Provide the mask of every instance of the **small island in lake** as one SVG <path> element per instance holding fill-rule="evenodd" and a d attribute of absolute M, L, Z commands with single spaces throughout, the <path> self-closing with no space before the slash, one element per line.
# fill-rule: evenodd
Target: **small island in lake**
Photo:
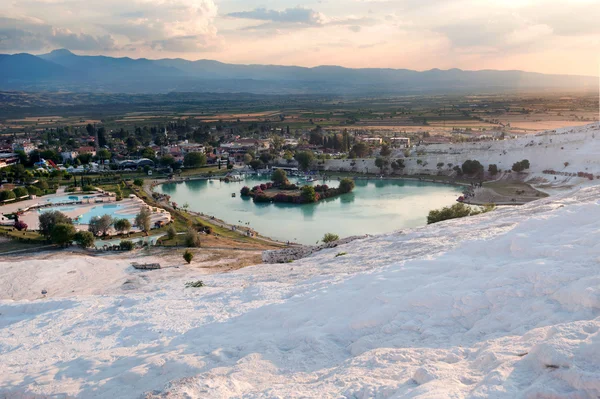
<path fill-rule="evenodd" d="M 290 183 L 284 170 L 276 169 L 271 176 L 272 181 L 255 186 L 252 189 L 246 186 L 241 189 L 240 193 L 242 197 L 252 197 L 255 202 L 278 202 L 300 204 L 317 202 L 323 199 L 330 198 L 351 192 L 355 186 L 354 181 L 348 178 L 343 178 L 337 188 L 332 188 L 327 185 L 319 185 L 313 186 L 307 185 L 300 187 L 298 185 Z"/>

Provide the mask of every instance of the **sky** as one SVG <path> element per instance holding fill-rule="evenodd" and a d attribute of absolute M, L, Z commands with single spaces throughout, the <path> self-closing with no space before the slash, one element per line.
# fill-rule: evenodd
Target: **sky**
<path fill-rule="evenodd" d="M 78 54 L 157 58 L 213 59 L 228 63 L 298 65 L 302 66 L 339 65 L 355 68 L 372 67 L 403 68 L 419 70 L 459 68 L 472 70 L 489 69 L 515 69 L 546 73 L 599 75 L 600 41 L 600 0 L 276 0 L 0 0 L 0 53 L 27 52 L 37 54 L 64 47 Z"/>

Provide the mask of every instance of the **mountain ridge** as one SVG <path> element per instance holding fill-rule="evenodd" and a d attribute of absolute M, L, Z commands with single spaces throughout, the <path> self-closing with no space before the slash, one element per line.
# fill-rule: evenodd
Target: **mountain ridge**
<path fill-rule="evenodd" d="M 465 70 L 454 68 L 444 70 L 436 68 L 423 71 L 388 68 L 351 68 L 334 65 L 322 65 L 310 67 L 263 64 L 229 64 L 214 60 L 203 59 L 192 61 L 179 58 L 150 59 L 141 58 L 77 55 L 66 49 L 58 49 L 45 54 L 35 55 L 25 53 L 9 55 L 5 54 L 0 55 L 0 90 L 58 90 L 145 93 L 160 93 L 178 91 L 248 92 L 258 94 L 341 94 L 352 95 L 433 92 L 444 93 L 495 90 L 544 90 L 549 89 L 572 90 L 598 90 L 598 77 L 571 75 L 553 75 L 515 70 Z"/>

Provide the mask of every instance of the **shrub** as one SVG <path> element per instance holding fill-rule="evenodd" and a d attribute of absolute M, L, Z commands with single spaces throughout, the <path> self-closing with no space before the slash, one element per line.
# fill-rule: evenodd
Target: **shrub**
<path fill-rule="evenodd" d="M 183 255 L 184 260 L 189 264 L 190 264 L 193 259 L 194 256 L 193 253 L 188 250 L 187 249 Z"/>
<path fill-rule="evenodd" d="M 336 258 L 342 256 L 347 255 L 347 253 L 345 252 L 340 252 L 335 255 Z"/>
<path fill-rule="evenodd" d="M 475 160 L 468 160 L 463 163 L 462 168 L 462 172 L 467 175 L 472 175 L 479 174 L 483 173 L 484 169 L 482 164 L 479 161 Z"/>
<path fill-rule="evenodd" d="M 324 243 L 328 243 L 333 242 L 339 240 L 339 236 L 335 234 L 331 233 L 326 233 L 322 239 L 323 244 Z"/>
<path fill-rule="evenodd" d="M 75 234 L 75 227 L 71 224 L 60 223 L 53 226 L 51 230 L 51 238 L 53 243 L 62 246 L 62 247 L 70 245 L 74 238 Z"/>
<path fill-rule="evenodd" d="M 183 163 L 185 167 L 199 167 L 205 165 L 207 159 L 205 154 L 204 153 L 196 152 L 190 152 L 190 153 L 185 154 Z"/>
<path fill-rule="evenodd" d="M 317 195 L 315 191 L 314 187 L 306 185 L 307 186 L 302 187 L 300 196 L 302 200 L 302 202 L 313 203 L 311 202 L 316 202 L 318 199 Z"/>
<path fill-rule="evenodd" d="M 144 182 L 144 180 L 140 178 L 136 178 L 135 180 L 134 178 L 133 184 L 139 187 L 143 186 Z"/>
<path fill-rule="evenodd" d="M 26 188 L 24 187 L 15 187 L 17 188 L 13 189 L 13 193 L 15 194 L 16 198 L 24 197 L 28 195 L 28 192 Z"/>
<path fill-rule="evenodd" d="M 427 223 L 430 224 L 436 223 L 441 221 L 469 216 L 472 216 L 490 211 L 494 209 L 496 205 L 490 204 L 484 205 L 483 210 L 478 210 L 470 207 L 462 203 L 457 203 L 449 207 L 444 207 L 438 210 L 431 210 L 427 218 Z"/>
<path fill-rule="evenodd" d="M 79 246 L 82 248 L 89 248 L 93 246 L 94 244 L 95 238 L 93 234 L 91 232 L 87 231 L 78 231 L 74 236 L 74 240 L 77 244 Z"/>
<path fill-rule="evenodd" d="M 240 194 L 243 196 L 248 196 L 250 193 L 250 188 L 246 186 L 245 186 L 240 190 Z"/>
<path fill-rule="evenodd" d="M 524 170 L 529 169 L 530 165 L 529 161 L 525 159 L 519 162 L 514 163 L 512 166 L 512 170 L 516 172 L 521 172 Z"/>
<path fill-rule="evenodd" d="M 12 200 L 16 198 L 16 196 L 14 192 L 9 190 L 3 190 L 5 191 L 0 191 L 0 201 L 5 201 Z"/>
<path fill-rule="evenodd" d="M 185 239 L 185 245 L 188 247 L 200 247 L 201 243 L 200 237 L 197 231 L 192 228 L 190 228 L 187 233 Z"/>
<path fill-rule="evenodd" d="M 47 190 L 49 187 L 48 183 L 44 180 L 41 180 L 34 184 L 37 187 L 41 190 Z"/>
<path fill-rule="evenodd" d="M 130 251 L 134 249 L 134 244 L 132 241 L 128 240 L 124 240 L 120 242 L 119 247 L 121 250 L 126 251 Z"/>
<path fill-rule="evenodd" d="M 177 233 L 174 227 L 172 226 L 170 226 L 167 230 L 167 238 L 170 240 L 174 239 L 176 237 Z"/>
<path fill-rule="evenodd" d="M 26 231 L 28 227 L 28 225 L 22 221 L 18 220 L 16 222 L 15 220 L 14 226 L 17 230 L 22 231 Z"/>
<path fill-rule="evenodd" d="M 498 168 L 496 164 L 489 164 L 488 168 L 488 172 L 493 176 L 497 174 L 498 172 Z"/>
<path fill-rule="evenodd" d="M 29 195 L 34 195 L 38 196 L 42 195 L 42 192 L 38 187 L 34 186 L 28 186 L 27 189 Z"/>
<path fill-rule="evenodd" d="M 351 192 L 354 188 L 355 184 L 353 180 L 348 178 L 345 178 L 340 181 L 339 189 L 341 192 L 343 194 Z"/>
<path fill-rule="evenodd" d="M 198 281 L 187 282 L 185 285 L 186 288 L 196 288 L 203 287 L 204 285 L 202 280 L 196 280 Z M 185 254 L 184 257 L 185 259 Z M 187 262 L 187 259 L 186 260 Z"/>

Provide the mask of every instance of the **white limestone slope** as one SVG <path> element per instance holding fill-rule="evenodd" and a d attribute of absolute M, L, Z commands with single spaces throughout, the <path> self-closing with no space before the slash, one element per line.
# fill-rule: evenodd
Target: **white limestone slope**
<path fill-rule="evenodd" d="M 203 276 L 206 288 L 184 289 L 185 279 L 175 276 L 143 291 L 86 295 L 41 300 L 0 301 L 0 396 L 63 395 L 85 398 L 186 397 L 319 398 L 597 398 L 600 391 L 600 187 L 589 187 L 561 197 L 543 199 L 521 207 L 499 209 L 490 213 L 352 242 L 290 264 L 253 266 L 230 274 Z"/>

